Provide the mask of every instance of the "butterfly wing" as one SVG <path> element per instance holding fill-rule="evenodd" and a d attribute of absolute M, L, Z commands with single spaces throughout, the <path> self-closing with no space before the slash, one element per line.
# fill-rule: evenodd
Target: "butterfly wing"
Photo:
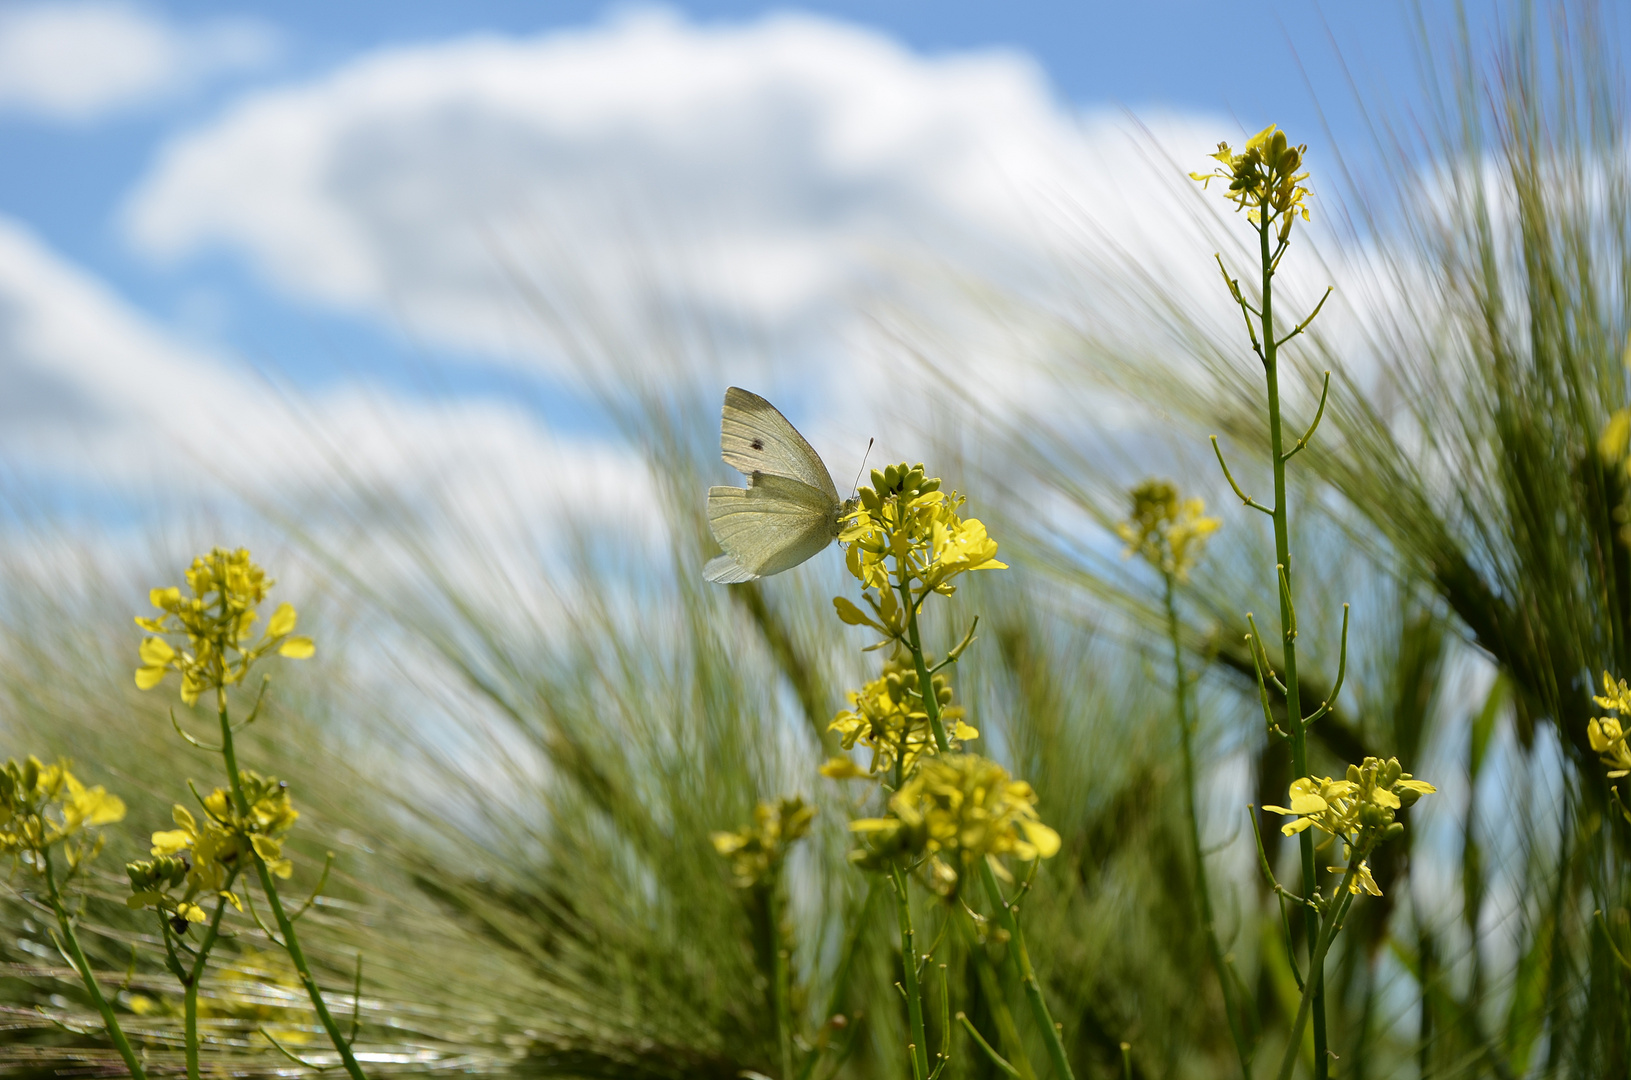
<path fill-rule="evenodd" d="M 764 398 L 736 386 L 726 390 L 722 414 L 721 449 L 724 461 L 749 477 L 759 474 L 788 478 L 820 491 L 829 506 L 840 502 L 835 486 L 821 458 L 786 418 Z"/>
<path fill-rule="evenodd" d="M 826 547 L 837 536 L 840 505 L 823 491 L 795 479 L 763 473 L 752 476 L 749 488 L 718 486 L 710 488 L 707 507 L 710 530 L 726 554 L 710 561 L 704 570 L 707 580 L 729 584 L 778 573 L 800 564 Z"/>

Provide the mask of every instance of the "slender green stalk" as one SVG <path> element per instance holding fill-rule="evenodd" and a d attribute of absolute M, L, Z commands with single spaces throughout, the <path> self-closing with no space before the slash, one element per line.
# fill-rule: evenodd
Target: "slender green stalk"
<path fill-rule="evenodd" d="M 897 915 L 900 931 L 904 977 L 903 988 L 906 996 L 912 1037 L 911 1056 L 915 1080 L 926 1080 L 929 1071 L 926 1032 L 923 1015 L 922 997 L 917 975 L 918 957 L 905 876 L 899 868 L 892 868 L 889 873 L 897 901 Z"/>
<path fill-rule="evenodd" d="M 1022 1042 L 1005 994 L 991 959 L 980 949 L 972 924 L 972 918 L 965 913 L 961 922 L 968 947 L 975 962 L 976 974 L 992 1015 L 1001 1043 L 1012 1063 L 1009 1067 L 1015 1069 L 1021 1080 L 1035 1080 L 1035 1073 Z"/>
<path fill-rule="evenodd" d="M 768 901 L 773 962 L 773 992 L 779 1049 L 782 1067 L 781 1077 L 790 1078 L 794 1076 L 793 1054 L 790 959 L 787 943 L 783 939 L 782 923 L 784 918 L 784 904 L 781 894 L 780 869 L 769 881 L 769 897 Z"/>
<path fill-rule="evenodd" d="M 932 682 L 921 643 L 918 620 L 918 608 L 911 595 L 910 579 L 902 568 L 899 574 L 902 600 L 907 612 L 908 645 L 912 654 L 921 692 L 925 702 L 929 724 L 938 749 L 943 753 L 948 751 L 949 745 Z"/>
<path fill-rule="evenodd" d="M 199 1043 L 197 1029 L 197 1000 L 199 987 L 209 954 L 218 938 L 219 928 L 227 902 L 225 895 L 217 899 L 217 906 L 198 948 L 192 968 L 183 978 L 185 1051 L 188 1080 L 200 1080 L 199 1063 Z M 223 887 L 223 893 L 231 889 L 237 874 L 234 869 Z M 160 920 L 165 919 L 161 911 Z"/>
<path fill-rule="evenodd" d="M 1175 596 L 1175 575 L 1165 573 L 1165 606 L 1169 639 L 1173 654 L 1176 710 L 1181 739 L 1181 751 L 1185 785 L 1187 823 L 1201 918 L 1212 966 L 1218 979 L 1226 1018 L 1245 1080 L 1251 1080 L 1250 1056 L 1236 1010 L 1216 929 L 1199 829 L 1193 747 L 1193 730 L 1188 703 L 1188 689 Z"/>
<path fill-rule="evenodd" d="M 1270 251 L 1271 215 L 1265 211 L 1257 224 L 1260 239 L 1262 354 L 1266 380 L 1274 490 L 1273 518 L 1285 676 L 1285 689 L 1294 776 L 1300 778 L 1308 776 L 1305 722 L 1301 711 L 1295 642 L 1296 635 L 1292 588 L 1292 566 L 1289 545 L 1289 518 L 1285 476 L 1287 456 L 1284 452 L 1273 309 L 1272 283 L 1278 258 L 1284 251 L 1284 239 L 1275 253 Z M 1310 958 L 1307 983 L 1311 987 L 1315 1052 L 1314 1080 L 1328 1080 L 1327 1038 L 1322 963 Z M 1306 829 L 1299 838 L 1303 896 L 1312 896 L 1317 886 L 1313 839 Z M 1305 930 L 1311 951 L 1318 932 L 1318 916 L 1310 909 L 1305 914 Z"/>
<path fill-rule="evenodd" d="M 1001 924 L 1010 937 L 1010 948 L 1019 968 L 1022 984 L 1035 1021 L 1042 1033 L 1056 1074 L 1062 1080 L 1073 1080 L 1073 1074 L 1064 1050 L 1061 1033 L 1055 1025 L 1036 977 L 1014 909 L 1004 898 L 988 861 L 981 860 L 979 864 L 983 885 Z M 919 686 L 926 714 L 939 752 L 948 753 L 950 747 L 940 715 L 939 703 L 928 671 L 919 633 L 916 606 L 911 599 L 909 581 L 902 569 L 898 576 L 907 612 L 908 643 L 919 679 Z"/>
<path fill-rule="evenodd" d="M 1349 866 L 1329 906 L 1326 916 L 1320 925 L 1311 952 L 1310 971 L 1317 971 L 1343 922 L 1354 898 L 1350 887 L 1363 860 L 1358 852 L 1350 852 Z M 1308 1022 L 1312 1006 L 1318 994 L 1314 978 L 1308 978 L 1305 983 L 1277 1076 L 1278 1080 L 1290 1080 L 1299 1051 L 1303 1032 Z M 1316 1056 L 1316 1072 L 1320 1060 Z"/>
<path fill-rule="evenodd" d="M 105 1028 L 125 1062 L 133 1080 L 145 1080 L 145 1072 L 109 1004 L 102 993 L 78 941 L 57 884 L 48 848 L 41 847 L 38 853 L 41 859 L 50 903 L 57 919 L 65 947 L 89 994 L 102 1017 Z"/>
<path fill-rule="evenodd" d="M 299 943 L 294 928 L 281 903 L 278 892 L 265 862 L 251 846 L 250 854 L 253 859 L 261 886 L 282 935 L 282 943 L 295 967 L 312 1003 L 319 1020 L 339 1055 L 346 1070 L 353 1080 L 366 1080 L 349 1043 L 345 1040 L 327 1007 Z M 218 692 L 219 716 L 222 738 L 222 753 L 229 780 L 234 803 L 241 815 L 247 816 L 249 812 L 237 765 L 224 688 Z"/>

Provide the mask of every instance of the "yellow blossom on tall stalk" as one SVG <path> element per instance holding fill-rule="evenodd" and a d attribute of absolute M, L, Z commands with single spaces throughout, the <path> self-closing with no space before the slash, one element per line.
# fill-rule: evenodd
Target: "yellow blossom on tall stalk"
<path fill-rule="evenodd" d="M 1599 754 L 1602 762 L 1609 767 L 1608 778 L 1615 779 L 1631 774 L 1631 748 L 1627 744 L 1627 731 L 1622 718 L 1631 713 L 1631 688 L 1625 680 L 1615 680 L 1606 670 L 1603 674 L 1604 695 L 1594 697 L 1595 704 L 1620 716 L 1593 718 L 1588 724 L 1588 737 L 1592 749 Z"/>
<path fill-rule="evenodd" d="M 151 860 L 126 864 L 133 894 L 126 900 L 130 908 L 154 908 L 177 915 L 186 922 L 202 922 L 205 914 L 198 903 L 199 897 L 219 896 L 241 910 L 241 901 L 228 890 L 237 874 L 251 867 L 250 851 L 258 853 L 271 873 L 286 880 L 292 873 L 292 862 L 282 854 L 282 835 L 298 818 L 284 783 L 244 769 L 239 779 L 250 809 L 246 815 L 238 812 L 229 790 L 218 787 L 202 800 L 205 813 L 201 819 L 182 805 L 173 806 L 172 816 L 177 828 L 151 834 Z M 185 883 L 186 888 L 180 896 L 171 893 Z M 177 861 L 184 869 L 176 873 Z"/>
<path fill-rule="evenodd" d="M 1293 215 L 1299 214 L 1305 222 L 1310 218 L 1305 201 L 1309 193 L 1303 183 L 1309 174 L 1301 171 L 1306 144 L 1291 146 L 1284 133 L 1272 124 L 1249 139 L 1243 151 L 1235 154 L 1227 142 L 1220 142 L 1216 153 L 1211 156 L 1221 164 L 1210 173 L 1191 173 L 1191 178 L 1208 185 L 1212 179 L 1226 180 L 1228 187 L 1225 197 L 1246 211 L 1251 223 L 1261 222 L 1263 208 L 1269 208 L 1270 216 L 1282 218 L 1282 235 L 1289 232 Z"/>
<path fill-rule="evenodd" d="M 942 492 L 940 479 L 925 477 L 923 464 L 908 467 L 904 463 L 871 472 L 872 486 L 859 489 L 857 506 L 837 538 L 848 546 L 847 567 L 866 589 L 880 593 L 873 612 L 881 622 L 863 616 L 853 605 L 838 605 L 846 622 L 864 622 L 898 638 L 907 631 L 899 610 L 885 609 L 882 597 L 895 589 L 907 590 L 916 606 L 931 592 L 949 595 L 956 590 L 950 579 L 970 570 L 1007 568 L 996 558 L 997 546 L 978 519 L 961 519 L 957 513 L 966 500 L 954 492 Z"/>
<path fill-rule="evenodd" d="M 64 761 L 48 766 L 32 755 L 21 762 L 9 759 L 0 771 L 0 853 L 11 855 L 16 862 L 26 866 L 43 881 L 46 901 L 57 920 L 58 944 L 81 979 L 89 998 L 99 1010 L 104 1026 L 134 1080 L 145 1080 L 145 1070 L 99 985 L 75 933 L 77 919 L 70 914 L 63 888 L 103 847 L 103 836 L 88 830 L 122 820 L 127 810 L 123 801 L 100 786 L 87 787 L 73 775 Z M 67 870 L 59 876 L 52 852 L 59 847 Z"/>
<path fill-rule="evenodd" d="M 937 751 L 916 671 L 904 663 L 892 660 L 885 664 L 884 673 L 858 691 L 848 691 L 849 708 L 840 711 L 828 729 L 839 734 L 843 749 L 850 750 L 860 744 L 872 752 L 867 770 L 861 770 L 847 757 L 835 757 L 821 767 L 822 774 L 837 780 L 886 773 L 900 763 L 904 775 L 914 771 L 920 758 Z M 979 737 L 979 731 L 964 721 L 965 709 L 952 704 L 953 690 L 943 674 L 930 679 L 952 749 L 959 749 L 962 743 Z"/>
<path fill-rule="evenodd" d="M 1198 562 L 1207 538 L 1220 527 L 1218 519 L 1205 516 L 1205 504 L 1201 498 L 1180 499 L 1174 486 L 1165 480 L 1147 480 L 1131 490 L 1132 510 L 1130 518 L 1116 526 L 1117 535 L 1127 544 L 1124 556 L 1139 555 L 1158 570 L 1181 581 L 1187 581 L 1189 572 Z"/>
<path fill-rule="evenodd" d="M 1289 837 L 1313 827 L 1343 841 L 1347 859 L 1356 852 L 1367 853 L 1376 843 L 1401 835 L 1405 827 L 1394 820 L 1395 811 L 1413 805 L 1421 796 L 1436 792 L 1435 786 L 1405 773 L 1396 758 L 1382 759 L 1367 756 L 1361 765 L 1349 765 L 1344 779 L 1305 777 L 1294 780 L 1290 787 L 1290 807 L 1264 806 L 1267 811 L 1296 817 L 1282 827 L 1282 833 Z M 1362 890 L 1373 895 L 1382 895 L 1362 857 L 1350 888 L 1355 894 Z M 1333 872 L 1345 872 L 1348 867 L 1332 867 Z"/>
<path fill-rule="evenodd" d="M 169 968 L 184 988 L 184 1044 L 188 1080 L 199 1080 L 198 988 L 227 907 L 244 904 L 231 889 L 239 875 L 259 885 L 277 930 L 275 940 L 286 952 L 322 1026 L 351 1080 L 367 1080 L 352 1048 L 357 1033 L 342 1034 L 309 967 L 294 923 L 304 911 L 286 912 L 276 882 L 291 877 L 292 863 L 283 855 L 283 834 L 298 820 L 285 783 L 238 766 L 230 704 L 227 689 L 243 683 L 255 662 L 271 653 L 298 660 L 314 654 L 312 639 L 294 634 L 298 617 L 292 604 L 280 604 L 257 637 L 258 610 L 274 583 L 244 549 L 215 549 L 194 559 L 185 576 L 188 593 L 177 587 L 152 589 L 150 599 L 161 614 L 135 620 L 150 635 L 140 645 L 142 664 L 134 676 L 140 689 L 152 689 L 173 670 L 181 675 L 181 698 L 190 705 L 209 690 L 216 694 L 220 757 L 228 782 L 202 798 L 204 817 L 178 805 L 172 813 L 178 828 L 152 834 L 152 859 L 129 863 L 130 907 L 155 909 Z M 200 938 L 190 947 L 180 941 L 192 924 L 200 924 Z M 179 735 L 198 748 L 205 746 L 175 723 Z M 312 899 L 326 883 L 331 854 Z M 252 722 L 259 713 L 259 699 L 242 723 Z"/>
<path fill-rule="evenodd" d="M 850 828 L 864 838 L 865 846 L 851 854 L 852 859 L 864 867 L 878 869 L 927 854 L 931 859 L 927 876 L 935 890 L 948 895 L 972 863 L 985 859 L 999 876 L 1012 880 L 998 858 L 1011 855 L 1025 862 L 1053 857 L 1061 847 L 1060 835 L 1041 821 L 1035 807 L 1037 795 L 1028 782 L 1013 779 L 1002 765 L 976 754 L 946 754 L 926 759 L 889 801 L 887 817 L 852 820 Z"/>
<path fill-rule="evenodd" d="M 70 772 L 66 763 L 46 765 L 32 755 L 20 763 L 9 759 L 0 774 L 0 853 L 23 857 L 38 870 L 44 853 L 53 846 L 77 839 L 78 843 L 68 844 L 65 850 L 70 871 L 101 849 L 100 837 L 88 838 L 85 829 L 121 821 L 127 811 L 123 802 L 99 785 L 88 788 Z"/>
<path fill-rule="evenodd" d="M 254 661 L 270 652 L 294 659 L 309 658 L 315 650 L 310 637 L 293 635 L 298 616 L 292 604 L 279 604 L 259 639 L 251 642 L 259 607 L 273 583 L 251 559 L 248 550 L 214 548 L 208 555 L 198 556 L 185 574 L 190 596 L 177 587 L 157 588 L 150 591 L 150 602 L 162 613 L 155 617 L 136 616 L 136 624 L 151 634 L 140 646 L 141 665 L 134 676 L 141 690 L 155 688 L 172 669 L 182 675 L 181 698 L 191 706 L 202 693 L 242 683 Z M 180 649 L 165 637 L 186 637 Z"/>
<path fill-rule="evenodd" d="M 740 888 L 748 888 L 765 882 L 778 870 L 791 845 L 809 833 L 816 809 L 797 796 L 783 796 L 774 803 L 762 802 L 756 807 L 754 823 L 736 831 L 716 831 L 710 836 L 717 854 L 730 860 L 734 884 Z"/>

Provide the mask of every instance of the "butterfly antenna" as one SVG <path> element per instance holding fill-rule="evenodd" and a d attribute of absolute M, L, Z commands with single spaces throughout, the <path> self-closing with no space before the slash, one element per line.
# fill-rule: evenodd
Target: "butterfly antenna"
<path fill-rule="evenodd" d="M 875 442 L 875 437 L 869 439 L 867 450 L 863 456 L 863 461 L 852 486 L 852 498 L 858 488 L 859 480 L 864 472 L 866 465 L 866 461 Z"/>

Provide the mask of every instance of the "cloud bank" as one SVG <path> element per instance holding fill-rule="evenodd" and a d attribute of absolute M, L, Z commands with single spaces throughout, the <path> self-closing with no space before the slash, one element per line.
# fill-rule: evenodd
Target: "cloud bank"
<path fill-rule="evenodd" d="M 783 343 L 830 328 L 840 309 L 896 291 L 927 268 L 999 279 L 1028 274 L 1060 251 L 1060 204 L 1087 194 L 1109 216 L 1132 184 L 1155 196 L 1117 123 L 1101 117 L 1084 131 L 1030 59 L 1006 51 L 922 57 L 869 30 L 804 16 L 777 16 L 746 25 L 700 26 L 648 10 L 590 29 L 519 39 L 484 37 L 376 52 L 310 83 L 255 93 L 169 145 L 127 206 L 128 233 L 141 252 L 171 261 L 213 249 L 235 252 L 288 296 L 402 326 L 450 350 L 537 360 L 546 352 L 517 311 L 516 278 L 570 275 L 569 289 L 611 301 L 612 320 L 660 286 L 676 302 L 715 317 L 748 318 Z M 1133 211 L 1121 220 L 1147 227 L 1153 218 Z"/>
<path fill-rule="evenodd" d="M 173 96 L 219 74 L 264 66 L 277 52 L 277 37 L 266 25 L 241 19 L 218 19 L 187 29 L 131 4 L 101 0 L 15 6 L 0 10 L 0 110 L 56 121 L 85 122 Z"/>

